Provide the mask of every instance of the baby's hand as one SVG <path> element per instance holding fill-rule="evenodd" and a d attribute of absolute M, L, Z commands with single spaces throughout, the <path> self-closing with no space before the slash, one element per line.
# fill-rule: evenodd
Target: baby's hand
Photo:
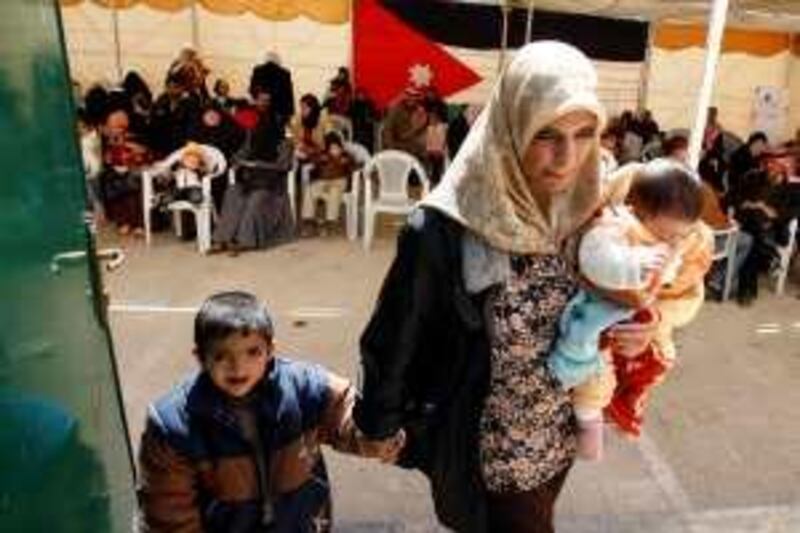
<path fill-rule="evenodd" d="M 672 258 L 673 253 L 669 247 L 665 245 L 655 247 L 647 254 L 642 258 L 642 272 L 644 280 L 651 282 L 655 277 L 661 273 Z"/>

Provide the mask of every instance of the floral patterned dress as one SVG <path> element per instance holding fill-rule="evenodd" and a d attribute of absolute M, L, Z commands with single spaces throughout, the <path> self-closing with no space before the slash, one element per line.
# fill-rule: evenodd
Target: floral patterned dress
<path fill-rule="evenodd" d="M 511 278 L 489 303 L 491 326 L 491 382 L 482 417 L 480 441 L 483 476 L 488 490 L 492 492 L 521 492 L 535 489 L 562 471 L 572 462 L 576 452 L 576 426 L 569 394 L 563 390 L 547 368 L 547 358 L 558 331 L 558 325 L 563 309 L 577 289 L 577 284 L 566 262 L 558 255 L 511 256 Z"/>

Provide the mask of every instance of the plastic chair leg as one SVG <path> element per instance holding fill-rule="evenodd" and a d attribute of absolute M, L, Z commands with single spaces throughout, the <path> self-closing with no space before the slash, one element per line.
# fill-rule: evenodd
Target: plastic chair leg
<path fill-rule="evenodd" d="M 182 217 L 180 211 L 176 210 L 172 210 L 173 226 L 176 234 L 179 238 L 183 236 Z"/>
<path fill-rule="evenodd" d="M 202 254 L 206 254 L 209 250 L 211 246 L 210 225 L 210 211 L 207 209 L 202 209 L 193 212 L 195 216 L 195 223 L 197 231 L 197 237 L 198 251 Z"/>
<path fill-rule="evenodd" d="M 365 251 L 369 251 L 373 238 L 374 233 L 375 217 L 375 213 L 370 210 L 366 210 L 364 218 L 364 238 L 363 242 Z"/>
<path fill-rule="evenodd" d="M 357 208 L 356 199 L 351 195 L 349 199 L 347 200 L 345 208 L 346 226 L 347 239 L 354 242 L 357 238 L 357 214 L 356 210 Z"/>

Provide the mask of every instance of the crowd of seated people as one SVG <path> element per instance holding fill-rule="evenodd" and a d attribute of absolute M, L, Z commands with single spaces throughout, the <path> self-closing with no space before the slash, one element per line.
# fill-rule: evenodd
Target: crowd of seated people
<path fill-rule="evenodd" d="M 720 122 L 717 108 L 710 108 L 702 142 L 701 157 L 698 170 L 703 182 L 704 204 L 702 219 L 722 235 L 731 228 L 737 228 L 731 289 L 740 304 L 749 305 L 756 299 L 760 277 L 775 268 L 779 249 L 789 244 L 789 223 L 800 215 L 800 184 L 795 179 L 800 148 L 800 138 L 782 145 L 772 144 L 763 132 L 754 132 L 734 150 L 729 149 L 727 134 Z M 671 157 L 689 163 L 689 139 L 685 134 L 662 132 L 649 111 L 635 113 L 628 111 L 610 120 L 607 129 L 601 134 L 601 163 L 605 172 L 610 172 L 622 164 L 633 161 L 644 161 L 657 157 Z M 727 263 L 723 261 L 716 264 L 708 276 L 708 289 L 712 297 L 722 296 Z"/>
<path fill-rule="evenodd" d="M 338 69 L 322 102 L 313 94 L 302 96 L 296 113 L 291 72 L 283 67 L 275 53 L 268 54 L 265 62 L 253 67 L 247 96 L 233 95 L 228 81 L 216 78 L 209 92 L 210 72 L 194 49 L 183 49 L 167 70 L 161 92 L 155 94 L 137 72 L 128 72 L 120 86 L 108 87 L 98 84 L 78 96 L 78 129 L 86 171 L 88 196 L 98 220 L 116 228 L 120 235 L 143 235 L 144 216 L 167 220 L 158 213 L 144 213 L 142 196 L 142 175 L 145 170 L 179 150 L 196 145 L 211 145 L 223 154 L 234 177 L 233 181 L 222 175 L 211 182 L 213 204 L 218 215 L 213 234 L 214 250 L 226 250 L 234 254 L 244 249 L 263 248 L 290 239 L 295 233 L 294 221 L 298 214 L 291 212 L 285 178 L 297 157 L 302 171 L 307 163 L 310 180 L 324 179 L 315 163 L 326 158 L 325 136 L 335 130 L 331 118 L 347 119 L 348 130 L 339 133 L 374 150 L 375 129 L 378 113 L 362 91 L 353 91 L 347 68 Z M 166 184 L 162 175 L 156 184 L 160 194 L 166 190 L 173 199 L 175 186 Z M 202 158 L 203 150 L 188 150 Z M 173 175 L 182 164 L 168 170 Z M 202 161 L 196 166 L 202 170 L 205 166 Z"/>
<path fill-rule="evenodd" d="M 169 67 L 161 93 L 155 96 L 139 74 L 129 71 L 119 88 L 93 87 L 83 96 L 79 112 L 79 124 L 91 205 L 122 234 L 140 234 L 144 216 L 141 199 L 141 173 L 148 166 L 190 143 L 213 146 L 223 153 L 236 179 L 215 179 L 211 185 L 214 206 L 219 215 L 213 235 L 214 250 L 226 250 L 233 254 L 247 249 L 264 248 L 291 238 L 296 234 L 331 233 L 353 161 L 339 159 L 339 149 L 354 141 L 372 151 L 394 149 L 410 153 L 422 163 L 431 186 L 438 183 L 478 115 L 480 107 L 446 104 L 433 89 L 410 86 L 381 114 L 363 90 L 353 87 L 347 67 L 339 68 L 321 99 L 310 93 L 303 94 L 296 105 L 291 73 L 273 52 L 253 68 L 247 96 L 233 95 L 228 81 L 217 78 L 208 91 L 210 70 L 194 50 L 185 48 Z M 717 110 L 710 107 L 699 169 L 706 199 L 703 219 L 720 232 L 735 226 L 739 229 L 733 280 L 734 293 L 742 304 L 749 304 L 757 295 L 759 275 L 773 266 L 776 246 L 786 245 L 788 224 L 800 210 L 800 185 L 792 180 L 800 150 L 800 138 L 781 146 L 770 146 L 765 134 L 756 131 L 736 150 L 730 153 Z M 601 164 L 607 173 L 626 163 L 667 156 L 688 162 L 688 139 L 686 135 L 663 132 L 649 111 L 627 111 L 611 118 L 601 136 Z M 708 275 L 711 294 L 720 293 L 725 265 L 721 263 Z M 299 197 L 289 200 L 285 176 L 293 167 L 296 171 L 294 178 Z M 324 216 L 317 216 L 318 203 L 324 204 Z M 296 231 L 294 220 L 302 220 L 302 231 Z"/>

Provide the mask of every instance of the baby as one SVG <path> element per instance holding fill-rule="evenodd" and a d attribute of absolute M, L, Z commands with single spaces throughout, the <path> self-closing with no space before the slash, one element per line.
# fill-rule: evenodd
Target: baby
<path fill-rule="evenodd" d="M 183 148 L 180 158 L 162 178 L 162 185 L 166 187 L 166 191 L 162 197 L 162 204 L 166 205 L 175 201 L 187 201 L 198 206 L 203 201 L 202 178 L 207 172 L 207 166 L 202 146 L 196 143 L 190 142 Z"/>
<path fill-rule="evenodd" d="M 659 159 L 647 164 L 633 177 L 627 197 L 628 205 L 608 207 L 581 239 L 578 252 L 578 267 L 585 287 L 570 302 L 561 318 L 560 335 L 549 361 L 549 367 L 564 388 L 571 390 L 579 429 L 579 456 L 588 459 L 599 459 L 602 455 L 603 411 L 626 435 L 639 436 L 644 403 L 649 390 L 663 378 L 676 356 L 671 334 L 675 328 L 685 325 L 694 317 L 702 301 L 704 276 L 711 264 L 713 242 L 710 230 L 699 220 L 702 204 L 700 180 L 689 168 L 677 161 Z M 659 321 L 656 339 L 646 351 L 632 359 L 619 355 L 603 332 L 616 323 L 627 320 L 639 322 Z"/>

